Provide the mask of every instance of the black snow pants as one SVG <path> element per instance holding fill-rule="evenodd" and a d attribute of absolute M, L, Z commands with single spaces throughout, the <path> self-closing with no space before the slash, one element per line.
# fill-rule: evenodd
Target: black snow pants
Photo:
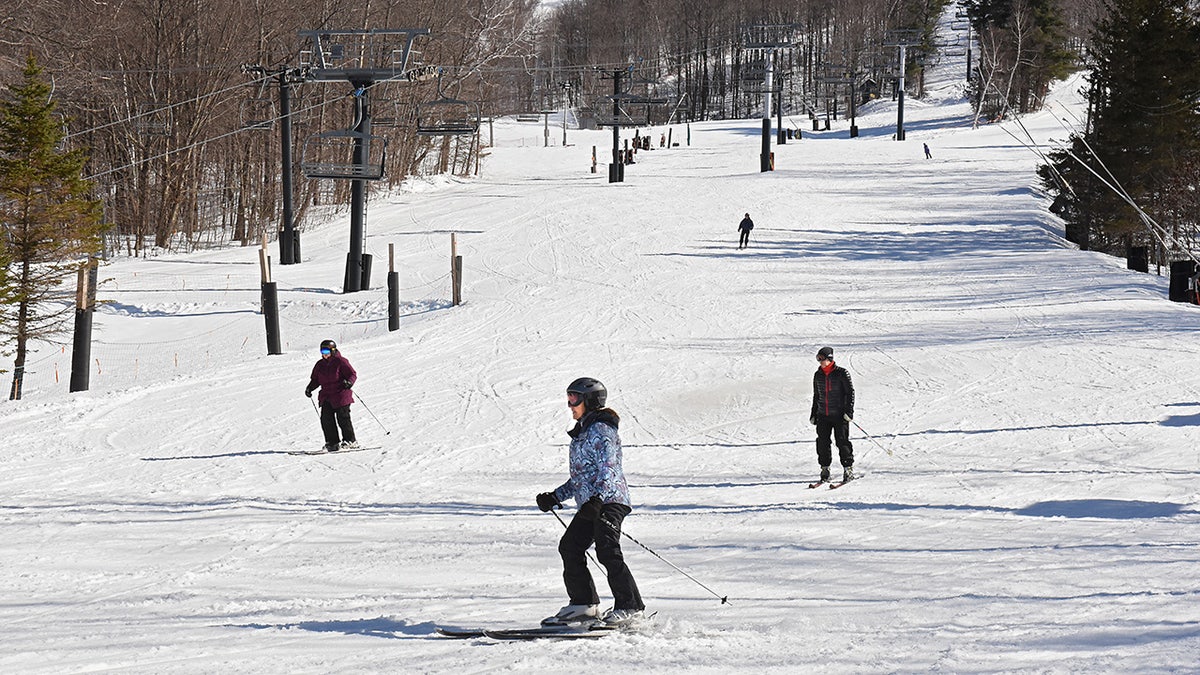
<path fill-rule="evenodd" d="M 589 570 L 586 552 L 594 541 L 598 561 L 607 571 L 607 578 L 614 600 L 614 609 L 644 609 L 644 605 L 633 576 L 624 561 L 620 543 L 620 528 L 624 519 L 632 510 L 623 504 L 611 503 L 602 505 L 599 520 L 589 520 L 575 514 L 558 544 L 564 567 L 563 577 L 571 604 L 599 604 L 599 597 Z"/>
<path fill-rule="evenodd" d="M 328 404 L 321 404 L 321 423 L 326 445 L 339 445 L 339 436 L 338 429 L 341 429 L 341 440 L 350 441 L 357 441 L 350 416 L 350 406 L 335 408 Z"/>
<path fill-rule="evenodd" d="M 840 464 L 844 467 L 850 467 L 854 464 L 853 450 L 849 435 L 849 423 L 840 416 L 835 417 L 823 415 L 817 415 L 816 431 L 817 435 L 816 445 L 819 464 L 823 467 L 830 466 L 832 458 L 831 433 L 839 451 Z"/>

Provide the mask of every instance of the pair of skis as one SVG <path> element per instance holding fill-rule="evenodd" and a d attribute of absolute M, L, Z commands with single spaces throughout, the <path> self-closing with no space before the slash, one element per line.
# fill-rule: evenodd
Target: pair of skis
<path fill-rule="evenodd" d="M 519 629 L 457 629 L 442 627 L 436 629 L 437 634 L 445 638 L 456 639 L 466 639 L 487 638 L 500 641 L 552 639 L 556 640 L 589 639 L 597 639 L 616 633 L 633 632 L 645 627 L 656 613 L 652 613 L 636 623 L 622 626 L 611 626 L 598 622 L 543 626 Z"/>
<path fill-rule="evenodd" d="M 306 455 L 310 456 L 317 455 L 335 455 L 368 450 L 378 450 L 383 446 L 361 446 L 352 448 L 342 448 L 336 451 L 329 451 L 324 449 L 309 451 L 289 451 L 288 454 L 293 455 Z"/>
<path fill-rule="evenodd" d="M 851 478 L 853 479 L 833 482 L 827 480 L 814 482 L 808 485 L 808 489 L 815 489 L 823 485 L 827 485 L 831 489 L 837 489 L 856 479 L 857 478 Z"/>
<path fill-rule="evenodd" d="M 489 638 L 495 640 L 499 640 L 576 639 L 594 639 L 604 637 L 620 630 L 609 628 L 573 627 L 569 626 L 563 627 L 553 626 L 522 629 L 472 629 L 464 630 L 439 627 L 436 632 L 443 637 L 457 639 Z"/>
<path fill-rule="evenodd" d="M 602 627 L 586 623 L 576 623 L 576 625 L 562 626 L 541 626 L 534 628 L 519 628 L 505 629 L 477 628 L 463 629 L 438 627 L 438 634 L 445 638 L 464 640 L 475 638 L 489 638 L 495 640 L 586 640 L 600 638 L 625 631 L 629 631 L 629 627 Z"/>

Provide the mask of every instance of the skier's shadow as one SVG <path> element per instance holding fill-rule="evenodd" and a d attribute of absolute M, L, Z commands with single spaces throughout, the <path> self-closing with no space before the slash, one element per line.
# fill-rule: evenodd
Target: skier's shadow
<path fill-rule="evenodd" d="M 320 633 L 339 633 L 347 635 L 360 635 L 391 639 L 397 639 L 433 636 L 436 632 L 437 625 L 431 622 L 413 624 L 384 617 L 378 617 L 371 619 L 328 621 L 306 621 L 284 624 L 246 624 L 234 626 L 240 628 L 286 630 L 302 630 Z"/>

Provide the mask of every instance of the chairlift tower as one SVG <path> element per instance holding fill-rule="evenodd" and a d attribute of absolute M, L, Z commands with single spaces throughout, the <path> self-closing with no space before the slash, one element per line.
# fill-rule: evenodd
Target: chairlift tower
<path fill-rule="evenodd" d="M 849 138 L 856 138 L 860 135 L 856 120 L 857 81 L 858 73 L 843 65 L 833 65 L 827 64 L 825 68 L 825 75 L 814 78 L 816 82 L 826 84 L 833 88 L 834 112 L 834 119 L 837 119 L 837 100 L 843 86 L 848 86 L 848 97 L 850 126 L 849 133 Z"/>
<path fill-rule="evenodd" d="M 771 154 L 772 114 L 772 95 L 774 88 L 774 56 L 776 51 L 794 48 L 795 25 L 791 24 L 757 24 L 743 27 L 743 47 L 749 51 L 763 51 L 765 58 L 765 78 L 763 92 L 764 99 L 762 118 L 762 148 L 760 158 L 760 171 L 765 172 L 774 170 Z"/>
<path fill-rule="evenodd" d="M 370 288 L 370 257 L 363 253 L 365 216 L 366 182 L 383 178 L 387 139 L 371 135 L 370 92 L 374 84 L 390 81 L 406 81 L 414 79 L 406 69 L 415 39 L 430 33 L 428 28 L 404 28 L 399 29 L 360 29 L 300 31 L 299 35 L 308 45 L 301 52 L 301 69 L 306 79 L 321 82 L 348 81 L 354 90 L 354 123 L 350 129 L 325 132 L 306 143 L 301 165 L 306 177 L 351 180 L 350 242 L 344 279 L 344 292 L 349 293 Z M 327 161 L 321 147 L 339 146 L 350 149 L 350 162 L 346 163 L 344 154 L 333 161 Z"/>
<path fill-rule="evenodd" d="M 620 145 L 620 134 L 621 120 L 623 116 L 630 120 L 630 124 L 636 127 L 637 123 L 622 106 L 642 105 L 646 107 L 646 125 L 650 123 L 650 105 L 668 105 L 669 99 L 649 95 L 649 85 L 657 85 L 657 82 L 645 79 L 639 80 L 626 79 L 624 86 L 622 82 L 624 78 L 632 78 L 635 67 L 631 65 L 626 68 L 602 73 L 602 78 L 606 79 L 610 77 L 613 79 L 613 94 L 607 98 L 612 99 L 613 110 L 611 119 L 597 119 L 598 126 L 613 126 L 613 145 L 612 152 L 613 162 L 609 166 L 609 182 L 623 182 L 625 163 Z M 648 90 L 646 95 L 631 93 L 634 86 L 644 87 Z"/>
<path fill-rule="evenodd" d="M 899 51 L 898 85 L 897 129 L 894 140 L 905 141 L 904 118 L 905 84 L 907 56 L 907 47 L 920 44 L 920 35 L 918 30 L 896 30 L 883 45 L 889 47 L 897 47 Z"/>
<path fill-rule="evenodd" d="M 631 65 L 626 68 L 613 70 L 610 74 L 605 72 L 601 74 L 602 79 L 612 78 L 613 82 L 613 93 L 611 97 L 613 108 L 611 124 L 613 133 L 612 162 L 609 166 L 609 183 L 624 182 L 624 162 L 620 146 L 620 118 L 621 112 L 620 101 L 628 95 L 622 93 L 621 81 L 623 76 L 633 72 L 633 66 Z"/>

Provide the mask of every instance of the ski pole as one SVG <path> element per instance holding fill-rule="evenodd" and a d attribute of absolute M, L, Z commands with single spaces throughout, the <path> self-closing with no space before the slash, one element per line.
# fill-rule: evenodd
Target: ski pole
<path fill-rule="evenodd" d="M 310 402 L 311 402 L 318 417 L 320 417 L 320 411 L 315 400 L 313 400 L 310 396 Z"/>
<path fill-rule="evenodd" d="M 889 448 L 885 447 L 881 444 L 873 437 L 868 433 L 855 421 L 851 420 L 855 427 L 856 427 L 869 439 L 886 452 L 890 457 L 894 454 Z"/>
<path fill-rule="evenodd" d="M 385 435 L 390 435 L 390 432 L 369 408 L 365 402 L 357 392 L 353 392 L 353 394 L 356 399 L 371 416 L 381 427 L 385 431 Z"/>
<path fill-rule="evenodd" d="M 659 559 L 716 597 L 721 600 L 721 604 L 733 604 L 728 601 L 728 596 L 721 596 L 680 568 L 664 558 L 656 552 L 636 539 L 626 532 L 622 531 L 608 520 L 598 516 L 601 521 L 612 529 L 628 538 L 639 546 Z"/>

